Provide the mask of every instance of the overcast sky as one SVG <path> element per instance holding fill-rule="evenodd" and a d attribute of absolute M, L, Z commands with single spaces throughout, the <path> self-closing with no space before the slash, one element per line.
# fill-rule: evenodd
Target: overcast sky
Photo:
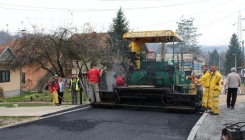
<path fill-rule="evenodd" d="M 245 0 L 0 0 L 1 19 L 0 26 L 2 30 L 12 33 L 16 33 L 20 30 L 25 29 L 29 32 L 33 32 L 34 30 L 31 25 L 35 25 L 39 30 L 43 29 L 47 31 L 55 29 L 60 26 L 66 26 L 70 24 L 75 27 L 80 28 L 87 22 L 94 26 L 97 32 L 101 31 L 106 32 L 110 23 L 112 23 L 112 20 L 115 16 L 120 6 L 130 23 L 130 29 L 135 31 L 158 30 L 170 29 L 175 31 L 177 27 L 176 21 L 178 21 L 181 17 L 188 18 L 192 17 L 195 18 L 194 22 L 194 26 L 198 28 L 198 33 L 203 34 L 198 40 L 201 45 L 228 45 L 230 38 L 233 33 L 237 33 L 237 25 L 232 25 L 238 22 L 239 10 L 242 17 L 245 17 Z M 243 22 L 243 26 L 245 29 L 245 19 Z"/>

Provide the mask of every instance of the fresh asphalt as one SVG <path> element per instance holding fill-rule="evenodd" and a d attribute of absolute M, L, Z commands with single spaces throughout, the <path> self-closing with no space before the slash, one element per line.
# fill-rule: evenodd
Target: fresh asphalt
<path fill-rule="evenodd" d="M 64 110 L 55 113 L 43 115 L 41 119 L 34 121 L 12 126 L 0 129 L 0 133 L 1 139 L 8 140 L 16 139 L 21 140 L 41 140 L 58 139 L 62 140 L 73 139 L 102 140 L 106 139 L 107 140 L 147 140 L 151 139 L 156 140 L 186 140 L 188 137 L 191 130 L 201 116 L 203 114 L 197 113 L 191 114 L 187 112 L 165 112 L 161 110 L 147 109 L 138 111 L 131 108 L 119 108 L 115 109 L 101 108 L 91 108 L 87 105 L 85 106 L 77 106 L 72 109 Z"/>

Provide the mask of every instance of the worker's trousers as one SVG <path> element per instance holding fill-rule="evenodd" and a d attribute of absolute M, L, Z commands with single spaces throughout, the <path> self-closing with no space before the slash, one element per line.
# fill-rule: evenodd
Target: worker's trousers
<path fill-rule="evenodd" d="M 221 91 L 219 90 L 212 90 L 212 95 L 213 99 L 212 97 L 213 105 L 212 109 L 213 113 L 218 114 L 219 114 L 220 110 L 219 105 L 219 96 Z"/>
<path fill-rule="evenodd" d="M 57 91 L 54 91 L 52 92 L 53 96 L 53 105 L 59 104 L 58 103 L 58 95 Z"/>
<path fill-rule="evenodd" d="M 202 101 L 202 105 L 205 109 L 206 108 L 212 109 L 213 104 L 212 101 L 212 91 L 211 93 L 209 87 L 204 87 L 204 91 Z"/>
<path fill-rule="evenodd" d="M 192 94 L 196 94 L 197 92 L 197 90 L 196 85 L 191 83 L 190 86 L 190 88 L 189 93 Z"/>
<path fill-rule="evenodd" d="M 99 93 L 99 88 L 98 83 L 93 82 L 89 82 L 90 90 L 91 98 L 91 102 L 100 102 L 101 101 Z"/>
<path fill-rule="evenodd" d="M 73 104 L 77 105 L 78 101 L 78 90 L 71 90 L 72 100 L 72 104 L 75 105 Z"/>

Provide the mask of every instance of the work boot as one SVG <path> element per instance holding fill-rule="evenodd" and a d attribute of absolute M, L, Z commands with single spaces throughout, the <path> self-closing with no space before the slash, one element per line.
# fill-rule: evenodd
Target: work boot
<path fill-rule="evenodd" d="M 206 108 L 202 106 L 200 110 L 200 113 L 204 113 L 206 110 Z"/>
<path fill-rule="evenodd" d="M 220 115 L 217 113 L 211 112 L 210 115 Z"/>
<path fill-rule="evenodd" d="M 207 113 L 212 113 L 214 112 L 210 109 L 207 109 Z"/>

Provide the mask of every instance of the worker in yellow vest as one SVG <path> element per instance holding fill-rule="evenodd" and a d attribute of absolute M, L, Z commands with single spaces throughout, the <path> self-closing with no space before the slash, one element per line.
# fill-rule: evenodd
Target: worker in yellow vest
<path fill-rule="evenodd" d="M 75 105 L 73 104 L 77 105 L 78 103 L 78 92 L 80 89 L 81 85 L 78 77 L 76 77 L 78 76 L 74 74 L 70 80 L 69 87 L 69 91 L 71 91 L 72 99 L 72 104 Z"/>
<path fill-rule="evenodd" d="M 221 78 L 222 78 L 221 74 L 217 71 L 217 69 L 215 65 L 213 65 L 210 70 L 212 73 L 211 72 L 210 87 L 210 91 L 212 95 L 212 103 L 213 103 L 211 115 L 219 115 L 220 111 L 219 106 L 219 96 L 221 92 L 222 87 L 221 82 Z"/>
<path fill-rule="evenodd" d="M 203 88 L 203 91 L 202 106 L 203 107 L 201 111 L 207 111 L 209 108 L 211 111 L 212 105 L 213 107 L 212 100 L 212 93 L 211 95 L 209 84 L 210 86 L 209 82 L 210 84 L 211 73 L 212 72 L 208 71 L 208 67 L 206 64 L 202 66 L 203 72 L 203 76 L 198 80 L 199 84 L 200 82 Z"/>

